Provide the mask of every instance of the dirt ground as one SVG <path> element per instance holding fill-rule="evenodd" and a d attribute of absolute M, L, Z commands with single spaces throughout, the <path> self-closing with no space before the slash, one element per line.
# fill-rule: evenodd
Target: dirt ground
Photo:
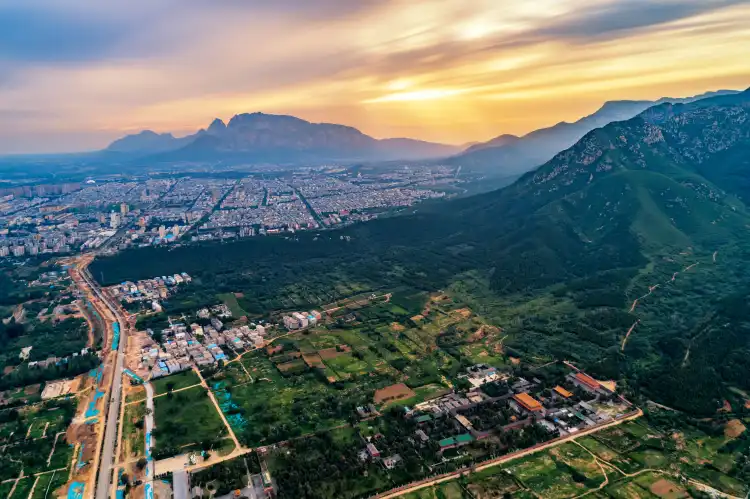
<path fill-rule="evenodd" d="M 155 480 L 153 484 L 154 492 L 154 497 L 157 499 L 172 499 L 172 489 L 170 484 L 165 482 L 161 480 Z"/>
<path fill-rule="evenodd" d="M 129 335 L 126 348 L 126 366 L 132 371 L 144 379 L 148 379 L 149 375 L 148 367 L 141 362 L 141 353 L 144 348 L 149 348 L 156 345 L 152 338 L 145 332 L 140 332 Z"/>
<path fill-rule="evenodd" d="M 288 361 L 288 359 L 297 359 L 302 356 L 302 352 L 290 352 L 290 353 L 272 357 L 269 358 L 270 361 L 275 364 L 279 363 L 283 363 Z"/>
<path fill-rule="evenodd" d="M 744 424 L 738 419 L 733 419 L 728 422 L 725 426 L 724 431 L 725 436 L 731 438 L 736 438 L 745 432 L 746 428 Z"/>
<path fill-rule="evenodd" d="M 35 394 L 40 391 L 39 390 L 41 385 L 39 384 L 33 384 L 35 385 L 30 385 L 25 387 L 24 390 L 25 395 L 31 395 Z"/>
<path fill-rule="evenodd" d="M 679 486 L 668 480 L 662 478 L 652 484 L 650 488 L 651 492 L 661 498 L 666 499 L 677 499 L 687 497 L 687 492 Z"/>
<path fill-rule="evenodd" d="M 299 362 L 295 360 L 295 361 L 288 362 L 276 365 L 276 366 L 280 371 L 285 372 L 294 370 L 299 368 L 300 366 Z"/>
<path fill-rule="evenodd" d="M 390 326 L 392 331 L 398 332 L 402 331 L 406 329 L 404 326 L 397 322 L 392 322 Z"/>
<path fill-rule="evenodd" d="M 341 344 L 335 347 L 324 349 L 318 351 L 318 355 L 324 360 L 332 359 L 337 357 L 342 354 L 351 352 L 351 348 L 347 345 Z"/>
<path fill-rule="evenodd" d="M 377 390 L 374 395 L 374 402 L 377 404 L 393 400 L 398 400 L 412 397 L 416 395 L 414 391 L 402 383 L 399 383 Z"/>
<path fill-rule="evenodd" d="M 453 310 L 453 314 L 456 314 L 464 318 L 468 318 L 472 316 L 472 311 L 468 308 L 462 308 L 454 311 Z"/>
<path fill-rule="evenodd" d="M 78 390 L 82 383 L 80 382 L 83 375 L 72 379 L 62 380 L 49 383 L 45 386 L 42 395 L 42 399 L 47 399 L 56 397 L 74 392 Z"/>
<path fill-rule="evenodd" d="M 97 444 L 97 440 L 95 431 L 96 425 L 90 424 L 72 424 L 68 429 L 66 433 L 66 442 L 74 442 L 83 445 L 83 451 L 80 453 L 80 447 L 77 446 L 74 463 L 74 476 L 80 479 L 85 479 L 86 476 L 93 471 L 90 463 L 94 456 Z M 78 468 L 77 464 L 88 462 L 84 467 Z"/>
<path fill-rule="evenodd" d="M 306 354 L 302 356 L 303 359 L 308 366 L 312 368 L 325 368 L 325 365 L 322 360 L 320 356 L 316 353 L 314 354 Z"/>

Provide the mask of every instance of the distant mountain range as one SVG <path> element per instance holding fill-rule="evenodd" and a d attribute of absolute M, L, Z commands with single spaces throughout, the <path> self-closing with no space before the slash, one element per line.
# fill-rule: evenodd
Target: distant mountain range
<path fill-rule="evenodd" d="M 292 116 L 257 113 L 235 115 L 227 124 L 216 118 L 209 127 L 189 136 L 178 138 L 169 133 L 159 134 L 148 130 L 116 140 L 106 148 L 107 152 L 149 157 L 157 161 L 208 161 L 219 160 L 261 163 L 296 163 L 308 161 L 316 162 L 332 160 L 345 161 L 380 161 L 400 159 L 428 159 L 450 156 L 461 151 L 460 147 L 405 138 L 375 139 L 352 127 L 326 123 L 312 123 Z"/>
<path fill-rule="evenodd" d="M 352 127 L 327 123 L 312 123 L 294 116 L 257 113 L 236 114 L 227 124 L 217 118 L 206 128 L 185 137 L 176 137 L 170 133 L 160 134 L 147 130 L 115 140 L 104 152 L 140 159 L 146 157 L 153 162 L 206 162 L 221 161 L 225 162 L 295 164 L 335 161 L 349 162 L 360 161 L 419 160 L 444 159 L 449 163 L 493 176 L 514 176 L 528 171 L 550 159 L 557 153 L 570 147 L 590 131 L 613 122 L 630 119 L 652 106 L 664 103 L 687 103 L 716 96 L 736 94 L 734 90 L 722 90 L 684 98 L 664 98 L 654 101 L 643 100 L 639 101 L 626 100 L 606 102 L 599 110 L 572 123 L 564 122 L 520 136 L 504 134 L 485 142 L 456 146 L 403 138 L 375 139 Z"/>
<path fill-rule="evenodd" d="M 606 102 L 599 110 L 572 123 L 562 122 L 550 127 L 537 130 L 520 137 L 507 134 L 501 135 L 489 141 L 473 145 L 460 154 L 450 159 L 451 163 L 472 169 L 502 175 L 517 175 L 530 170 L 549 160 L 557 153 L 570 147 L 590 131 L 613 122 L 630 119 L 652 106 L 664 103 L 687 103 L 706 98 L 738 93 L 733 90 L 721 90 L 684 98 L 671 98 L 667 97 L 654 101 L 643 100 L 637 101 L 627 100 Z"/>

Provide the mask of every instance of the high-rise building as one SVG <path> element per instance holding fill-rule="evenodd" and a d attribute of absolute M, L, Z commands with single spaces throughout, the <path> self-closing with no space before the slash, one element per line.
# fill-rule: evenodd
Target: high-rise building
<path fill-rule="evenodd" d="M 126 203 L 121 203 L 120 206 L 120 212 L 122 216 L 126 215 L 129 211 L 129 205 Z"/>
<path fill-rule="evenodd" d="M 112 229 L 116 229 L 119 227 L 120 223 L 120 214 L 116 212 L 112 211 L 110 215 L 110 226 Z"/>

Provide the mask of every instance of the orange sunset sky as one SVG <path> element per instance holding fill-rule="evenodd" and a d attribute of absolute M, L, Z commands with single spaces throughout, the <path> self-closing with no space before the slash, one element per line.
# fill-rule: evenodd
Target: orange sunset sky
<path fill-rule="evenodd" d="M 146 129 L 186 134 L 208 125 L 215 116 L 227 120 L 236 113 L 257 111 L 294 115 L 308 120 L 348 124 L 378 138 L 403 136 L 455 144 L 488 139 L 502 133 L 520 134 L 564 120 L 571 121 L 595 111 L 606 100 L 686 96 L 723 88 L 743 89 L 750 86 L 750 2 L 726 0 L 536 0 L 532 1 L 480 0 L 273 0 L 182 0 L 107 2 L 88 0 L 0 0 L 0 153 L 57 152 L 99 149 L 118 136 Z"/>

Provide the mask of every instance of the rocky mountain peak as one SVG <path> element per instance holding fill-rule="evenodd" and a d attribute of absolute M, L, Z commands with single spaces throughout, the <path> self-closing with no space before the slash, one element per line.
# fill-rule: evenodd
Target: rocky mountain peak
<path fill-rule="evenodd" d="M 207 132 L 214 135 L 222 133 L 226 130 L 226 125 L 221 119 L 217 118 L 212 121 L 212 122 L 208 128 Z"/>

